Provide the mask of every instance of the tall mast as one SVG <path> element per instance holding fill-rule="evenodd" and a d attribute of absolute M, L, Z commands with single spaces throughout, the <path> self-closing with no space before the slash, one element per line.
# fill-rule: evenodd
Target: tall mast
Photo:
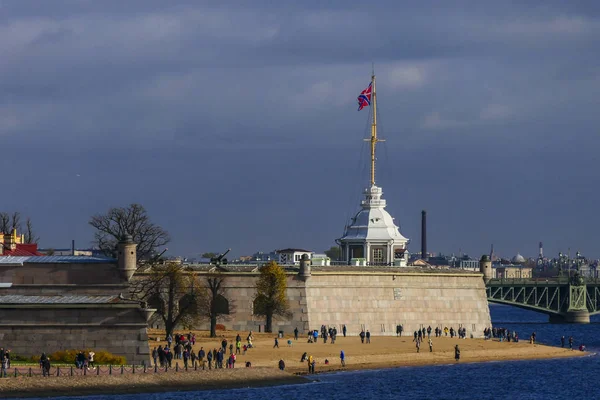
<path fill-rule="evenodd" d="M 371 145 L 371 171 L 370 182 L 371 186 L 375 186 L 375 171 L 376 149 L 376 143 L 384 140 L 377 139 L 377 108 L 376 85 L 376 80 L 375 75 L 373 69 L 372 78 L 372 112 L 373 116 L 372 121 L 371 137 L 369 141 Z"/>

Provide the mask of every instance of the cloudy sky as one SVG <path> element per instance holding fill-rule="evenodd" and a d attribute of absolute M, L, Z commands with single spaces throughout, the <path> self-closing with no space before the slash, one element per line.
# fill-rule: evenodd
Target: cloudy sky
<path fill-rule="evenodd" d="M 190 256 L 231 247 L 234 256 L 286 247 L 305 247 L 320 252 L 334 244 L 348 218 L 357 211 L 362 189 L 368 183 L 367 148 L 361 138 L 368 136 L 368 111 L 356 112 L 356 97 L 369 82 L 372 62 L 377 75 L 381 135 L 387 140 L 378 153 L 378 181 L 403 234 L 412 239 L 411 250 L 419 251 L 420 210 L 428 210 L 429 250 L 449 253 L 463 251 L 475 256 L 488 252 L 491 242 L 502 255 L 536 255 L 539 240 L 550 255 L 569 249 L 599 258 L 599 193 L 600 3 L 593 1 L 312 1 L 68 1 L 0 0 L 0 167 L 3 173 L 0 189 L 0 211 L 20 211 L 33 219 L 44 247 L 68 247 L 73 238 L 79 247 L 88 247 L 94 233 L 87 223 L 90 215 L 137 201 L 146 207 L 154 221 L 172 233 L 169 253 Z"/>

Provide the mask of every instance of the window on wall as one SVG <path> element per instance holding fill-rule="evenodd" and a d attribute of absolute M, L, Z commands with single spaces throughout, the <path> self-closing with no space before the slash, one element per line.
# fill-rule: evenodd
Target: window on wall
<path fill-rule="evenodd" d="M 379 248 L 375 248 L 374 250 L 373 248 L 373 262 L 377 263 L 381 263 L 384 261 L 383 256 L 383 249 Z"/>

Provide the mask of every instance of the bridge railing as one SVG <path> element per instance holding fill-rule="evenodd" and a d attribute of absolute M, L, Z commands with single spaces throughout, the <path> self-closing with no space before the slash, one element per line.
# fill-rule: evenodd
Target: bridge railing
<path fill-rule="evenodd" d="M 552 284 L 565 285 L 570 282 L 571 278 L 567 276 L 563 276 L 561 277 L 539 278 L 494 278 L 489 280 L 488 285 L 493 284 L 530 284 L 537 285 Z M 600 285 L 600 278 L 584 277 L 583 280 L 585 284 Z"/>

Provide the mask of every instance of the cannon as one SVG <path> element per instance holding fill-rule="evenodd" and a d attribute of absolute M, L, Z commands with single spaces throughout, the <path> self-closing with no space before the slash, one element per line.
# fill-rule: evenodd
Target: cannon
<path fill-rule="evenodd" d="M 225 255 L 229 253 L 231 249 L 232 248 L 229 248 L 223 253 L 215 257 L 211 257 L 210 260 L 210 264 L 217 265 L 225 265 L 227 264 L 227 260 L 225 257 Z"/>

